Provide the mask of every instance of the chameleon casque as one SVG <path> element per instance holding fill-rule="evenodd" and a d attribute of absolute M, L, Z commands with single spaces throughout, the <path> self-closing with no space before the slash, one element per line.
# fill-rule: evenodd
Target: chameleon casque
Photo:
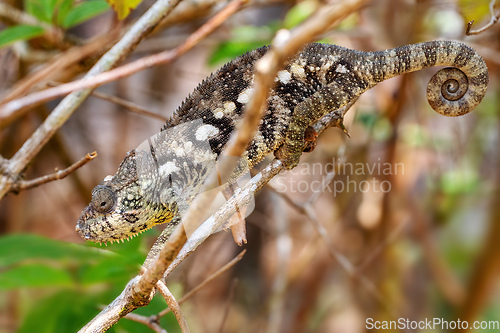
<path fill-rule="evenodd" d="M 82 213 L 76 227 L 77 232 L 86 240 L 105 242 L 126 239 L 161 223 L 169 223 L 174 227 L 181 219 L 181 215 L 197 193 L 224 147 L 251 97 L 254 63 L 267 52 L 268 47 L 262 47 L 235 59 L 204 80 L 184 102 L 157 135 L 146 142 L 143 147 L 129 151 L 114 176 L 108 176 L 92 191 L 92 200 Z M 486 91 L 489 78 L 487 68 L 483 60 L 474 50 L 462 43 L 450 41 L 431 41 L 378 52 L 362 52 L 326 44 L 309 44 L 286 64 L 286 68 L 278 73 L 275 85 L 268 97 L 268 105 L 258 131 L 243 156 L 249 169 L 273 151 L 289 170 L 297 165 L 304 146 L 304 131 L 313 123 L 327 113 L 339 109 L 381 81 L 406 73 L 434 66 L 454 66 L 439 71 L 430 79 L 427 91 L 429 103 L 436 112 L 446 116 L 458 116 L 468 113 L 481 101 Z M 173 228 L 167 227 L 157 242 L 161 245 L 167 238 Z"/>

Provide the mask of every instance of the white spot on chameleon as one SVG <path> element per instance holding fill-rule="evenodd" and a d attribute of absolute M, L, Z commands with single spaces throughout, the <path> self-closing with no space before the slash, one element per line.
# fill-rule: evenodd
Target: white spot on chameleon
<path fill-rule="evenodd" d="M 212 112 L 214 113 L 214 117 L 218 119 L 222 118 L 224 115 L 223 109 L 221 108 L 217 108 Z"/>
<path fill-rule="evenodd" d="M 110 180 L 114 177 L 111 175 L 107 175 L 104 179 L 104 181 L 112 181 Z"/>
<path fill-rule="evenodd" d="M 300 79 L 304 79 L 306 76 L 305 71 L 303 67 L 296 63 L 295 63 L 290 66 L 290 70 L 293 75 Z"/>
<path fill-rule="evenodd" d="M 245 89 L 239 94 L 237 101 L 238 102 L 244 104 L 248 103 L 253 92 L 253 88 L 250 87 Z"/>
<path fill-rule="evenodd" d="M 284 84 L 288 84 L 292 78 L 291 73 L 286 70 L 282 70 L 277 73 L 277 79 Z"/>
<path fill-rule="evenodd" d="M 341 73 L 345 73 L 349 72 L 347 68 L 343 65 L 342 64 L 338 64 L 337 68 L 335 70 L 336 72 Z"/>
<path fill-rule="evenodd" d="M 209 124 L 205 124 L 205 125 L 200 126 L 196 131 L 195 135 L 197 140 L 202 141 L 204 141 L 211 138 L 215 136 L 219 133 L 219 129 L 218 128 L 214 126 Z M 231 102 L 233 105 L 235 104 Z"/>
<path fill-rule="evenodd" d="M 177 156 L 183 156 L 188 155 L 191 153 L 193 145 L 191 141 L 186 141 L 188 142 L 179 142 L 181 143 L 177 146 L 172 146 Z"/>
<path fill-rule="evenodd" d="M 236 107 L 235 103 L 231 101 L 232 102 L 225 102 L 223 106 L 224 106 L 224 110 L 226 114 L 231 113 L 236 109 Z"/>
<path fill-rule="evenodd" d="M 170 161 L 167 162 L 159 167 L 159 171 L 162 176 L 165 177 L 169 176 L 171 174 L 180 170 L 180 168 L 176 166 L 174 162 Z"/>

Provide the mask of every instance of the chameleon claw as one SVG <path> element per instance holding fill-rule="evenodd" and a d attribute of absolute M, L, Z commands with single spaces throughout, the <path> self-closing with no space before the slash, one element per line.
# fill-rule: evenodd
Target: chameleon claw
<path fill-rule="evenodd" d="M 350 135 L 347 130 L 343 123 L 343 121 L 342 119 L 338 127 L 350 138 Z"/>

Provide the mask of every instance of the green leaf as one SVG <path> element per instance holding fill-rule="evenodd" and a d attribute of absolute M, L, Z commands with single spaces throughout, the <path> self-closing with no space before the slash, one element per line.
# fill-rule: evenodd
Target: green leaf
<path fill-rule="evenodd" d="M 44 29 L 40 27 L 36 26 L 28 25 L 19 25 L 7 28 L 1 31 L 0 32 L 0 48 L 7 46 L 17 41 L 26 40 L 43 35 L 44 33 Z"/>
<path fill-rule="evenodd" d="M 226 62 L 234 58 L 252 50 L 262 46 L 266 44 L 266 42 L 260 41 L 242 41 L 244 42 L 236 41 L 225 42 L 218 45 L 216 49 L 212 54 L 207 63 L 212 66 L 224 62 Z"/>
<path fill-rule="evenodd" d="M 52 18 L 54 13 L 54 9 L 56 6 L 56 0 L 25 0 L 25 10 L 30 14 L 34 16 L 40 20 L 49 23 L 53 23 Z"/>
<path fill-rule="evenodd" d="M 67 14 L 62 23 L 63 28 L 69 28 L 79 24 L 100 14 L 108 10 L 110 7 L 108 3 L 104 1 L 87 1 L 80 4 L 76 6 Z"/>
<path fill-rule="evenodd" d="M 318 8 L 319 4 L 315 1 L 304 1 L 299 3 L 290 9 L 285 17 L 283 21 L 283 25 L 285 29 L 290 29 L 294 27 L 302 22 L 306 19 Z"/>
<path fill-rule="evenodd" d="M 52 10 L 53 15 L 52 22 L 56 22 L 58 26 L 63 26 L 63 23 L 69 12 L 73 10 L 74 4 L 74 0 L 57 0 L 56 7 Z"/>
<path fill-rule="evenodd" d="M 116 256 L 114 253 L 78 244 L 68 243 L 53 240 L 30 234 L 12 234 L 0 238 L 0 268 L 20 262 L 24 260 L 42 259 L 61 260 L 68 262 L 74 262 L 80 260 L 87 260 L 90 258 Z"/>
<path fill-rule="evenodd" d="M 129 14 L 131 10 L 135 9 L 142 1 L 143 0 L 107 0 L 110 5 L 111 5 L 118 16 L 118 19 L 121 20 L 125 19 Z"/>
<path fill-rule="evenodd" d="M 59 286 L 68 286 L 72 284 L 72 280 L 69 274 L 63 269 L 41 264 L 30 264 L 14 267 L 0 272 L 0 290 L 4 290 L 25 287 Z"/>

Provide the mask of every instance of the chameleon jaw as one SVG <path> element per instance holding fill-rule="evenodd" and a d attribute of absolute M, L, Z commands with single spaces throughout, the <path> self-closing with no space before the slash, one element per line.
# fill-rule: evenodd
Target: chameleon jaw
<path fill-rule="evenodd" d="M 142 211 L 134 210 L 128 211 L 127 214 L 114 212 L 110 214 L 104 215 L 96 214 L 89 206 L 82 214 L 75 228 L 77 232 L 83 239 L 99 243 L 115 242 L 128 240 L 159 224 L 171 222 L 173 215 L 169 212 L 158 212 L 146 217 L 138 218 L 144 215 Z M 134 216 L 137 218 L 128 221 L 122 217 L 126 215 L 129 216 Z"/>

